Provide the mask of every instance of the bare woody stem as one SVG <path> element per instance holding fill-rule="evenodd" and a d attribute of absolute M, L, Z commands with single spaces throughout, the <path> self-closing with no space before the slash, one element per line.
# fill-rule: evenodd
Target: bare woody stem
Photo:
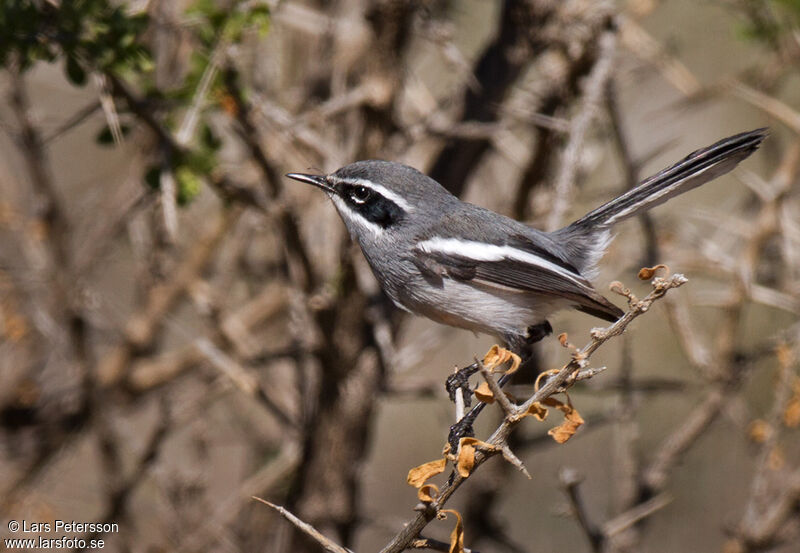
<path fill-rule="evenodd" d="M 682 274 L 675 274 L 667 277 L 656 277 L 651 282 L 653 289 L 645 298 L 638 300 L 629 293 L 624 293 L 629 299 L 629 309 L 618 321 L 606 328 L 594 328 L 591 333 L 591 339 L 588 344 L 574 353 L 572 361 L 563 367 L 539 389 L 523 404 L 515 407 L 511 413 L 507 413 L 502 422 L 487 441 L 489 445 L 496 446 L 492 451 L 481 449 L 476 450 L 473 472 L 490 457 L 501 452 L 507 445 L 508 437 L 516 426 L 521 422 L 529 408 L 535 403 L 540 402 L 563 389 L 575 373 L 585 368 L 592 354 L 610 339 L 623 333 L 632 321 L 650 309 L 653 303 L 664 296 L 668 290 L 679 287 L 688 281 Z M 466 479 L 456 473 L 453 478 L 444 485 L 436 499 L 412 520 L 382 549 L 380 553 L 398 553 L 410 547 L 419 534 L 444 506 L 450 498 Z"/>

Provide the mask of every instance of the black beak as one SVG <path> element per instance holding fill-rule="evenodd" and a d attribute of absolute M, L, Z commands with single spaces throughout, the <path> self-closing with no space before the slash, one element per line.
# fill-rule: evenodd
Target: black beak
<path fill-rule="evenodd" d="M 332 193 L 336 191 L 327 183 L 325 176 L 299 173 L 289 173 L 284 176 L 292 179 L 315 186 L 327 192 Z"/>

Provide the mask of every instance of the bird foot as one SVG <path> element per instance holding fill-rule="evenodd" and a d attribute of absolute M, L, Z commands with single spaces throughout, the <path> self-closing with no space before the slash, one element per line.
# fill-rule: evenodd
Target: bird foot
<path fill-rule="evenodd" d="M 445 386 L 451 401 L 455 402 L 457 389 L 463 390 L 463 398 L 465 406 L 468 407 L 471 405 L 471 400 L 472 390 L 469 386 L 469 378 L 479 370 L 477 362 L 456 371 L 446 379 Z"/>
<path fill-rule="evenodd" d="M 448 442 L 451 452 L 457 452 L 461 438 L 466 437 L 474 437 L 474 431 L 473 424 L 475 420 L 485 404 L 480 402 L 476 407 L 471 410 L 457 422 L 450 427 L 448 438 Z"/>
<path fill-rule="evenodd" d="M 485 355 L 482 363 L 488 370 L 492 371 L 510 361 L 510 368 L 498 379 L 498 384 L 502 387 L 521 364 L 522 360 L 520 356 L 495 344 Z M 469 386 L 468 379 L 479 370 L 480 364 L 476 362 L 459 370 L 447 378 L 445 385 L 451 401 L 455 401 L 457 389 L 463 390 L 463 397 L 465 406 L 470 407 L 473 390 Z M 457 451 L 460 439 L 464 437 L 474 437 L 473 423 L 486 404 L 480 402 L 450 428 L 448 440 L 452 451 Z"/>

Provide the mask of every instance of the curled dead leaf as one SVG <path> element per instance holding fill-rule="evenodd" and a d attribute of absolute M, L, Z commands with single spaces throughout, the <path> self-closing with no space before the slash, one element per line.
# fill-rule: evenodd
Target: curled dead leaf
<path fill-rule="evenodd" d="M 505 361 L 501 352 L 506 350 L 495 344 L 488 350 L 483 359 L 483 363 L 486 368 L 491 371 L 495 367 L 501 364 Z"/>
<path fill-rule="evenodd" d="M 475 451 L 479 448 L 485 451 L 496 451 L 500 449 L 496 446 L 473 437 L 465 437 L 460 439 L 459 444 L 459 448 L 456 463 L 457 470 L 462 478 L 467 478 L 473 470 L 475 462 Z"/>
<path fill-rule="evenodd" d="M 475 447 L 472 445 L 464 445 L 459 453 L 457 463 L 457 469 L 461 478 L 467 478 L 470 474 L 474 467 L 475 457 Z"/>
<path fill-rule="evenodd" d="M 497 446 L 473 437 L 465 437 L 460 440 L 459 444 L 467 444 L 472 445 L 479 449 L 487 451 L 494 451 L 499 449 Z"/>
<path fill-rule="evenodd" d="M 489 404 L 493 404 L 495 400 L 493 393 L 487 382 L 483 381 L 473 392 L 476 398 L 481 402 Z M 513 403 L 517 403 L 517 398 L 509 392 L 504 392 L 505 396 Z"/>
<path fill-rule="evenodd" d="M 542 401 L 546 405 L 551 406 L 563 412 L 565 417 L 564 422 L 548 431 L 548 434 L 558 443 L 564 443 L 572 437 L 580 426 L 584 424 L 584 420 L 568 399 L 566 404 L 554 398 L 550 397 Z"/>
<path fill-rule="evenodd" d="M 535 392 L 539 390 L 541 385 L 541 381 L 554 375 L 558 374 L 561 371 L 558 369 L 549 369 L 551 370 L 544 371 L 538 375 L 534 385 Z"/>
<path fill-rule="evenodd" d="M 491 372 L 494 372 L 494 370 L 509 361 L 511 361 L 511 366 L 506 372 L 506 374 L 511 374 L 517 370 L 521 364 L 521 360 L 520 356 L 508 350 L 497 345 L 493 345 L 484 357 L 483 362 L 484 366 Z"/>
<path fill-rule="evenodd" d="M 462 438 L 460 442 L 456 465 L 459 475 L 463 478 L 467 478 L 474 467 L 475 457 L 475 438 Z"/>
<path fill-rule="evenodd" d="M 437 486 L 433 484 L 426 484 L 419 488 L 418 493 L 418 498 L 421 502 L 426 503 L 431 503 L 435 500 L 439 493 L 439 490 Z"/>
<path fill-rule="evenodd" d="M 578 414 L 577 417 L 568 418 L 560 425 L 548 431 L 548 435 L 552 436 L 557 443 L 564 443 L 570 439 L 584 422 Z"/>
<path fill-rule="evenodd" d="M 656 274 L 659 269 L 663 269 L 667 276 L 670 272 L 669 267 L 663 264 L 659 264 L 653 267 L 646 267 L 641 269 L 637 275 L 639 279 L 644 281 L 652 279 Z"/>
<path fill-rule="evenodd" d="M 558 340 L 562 347 L 568 348 L 570 345 L 568 341 L 568 337 L 567 333 L 562 333 L 558 335 Z"/>
<path fill-rule="evenodd" d="M 464 553 L 464 531 L 462 517 L 456 510 L 448 509 L 439 511 L 439 518 L 442 519 L 446 518 L 446 513 L 452 513 L 457 519 L 456 525 L 451 533 L 449 553 Z"/>
<path fill-rule="evenodd" d="M 523 417 L 528 416 L 534 416 L 537 420 L 541 421 L 545 420 L 548 414 L 547 408 L 543 406 L 538 402 L 533 402 L 531 405 L 523 415 Z"/>
<path fill-rule="evenodd" d="M 474 396 L 480 401 L 484 403 L 490 404 L 494 403 L 495 399 L 491 390 L 487 382 L 483 381 L 474 391 Z"/>
<path fill-rule="evenodd" d="M 428 479 L 444 471 L 446 464 L 446 458 L 441 458 L 413 468 L 409 472 L 407 478 L 408 484 L 416 488 L 420 488 Z"/>

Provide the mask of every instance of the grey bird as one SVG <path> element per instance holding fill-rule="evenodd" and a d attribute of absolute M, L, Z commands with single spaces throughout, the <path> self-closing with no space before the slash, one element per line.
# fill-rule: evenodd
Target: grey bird
<path fill-rule="evenodd" d="M 695 152 L 556 232 L 544 232 L 486 209 L 461 201 L 432 179 L 413 168 L 397 163 L 377 160 L 361 161 L 347 165 L 328 175 L 289 173 L 287 177 L 319 187 L 329 195 L 353 238 L 357 241 L 383 290 L 399 308 L 443 324 L 489 334 L 503 340 L 511 350 L 526 357 L 531 345 L 553 331 L 547 320 L 555 311 L 571 307 L 613 323 L 624 313 L 594 289 L 590 281 L 595 276 L 598 263 L 610 241 L 610 227 L 728 172 L 757 149 L 768 133 L 765 128 L 731 136 Z"/>

